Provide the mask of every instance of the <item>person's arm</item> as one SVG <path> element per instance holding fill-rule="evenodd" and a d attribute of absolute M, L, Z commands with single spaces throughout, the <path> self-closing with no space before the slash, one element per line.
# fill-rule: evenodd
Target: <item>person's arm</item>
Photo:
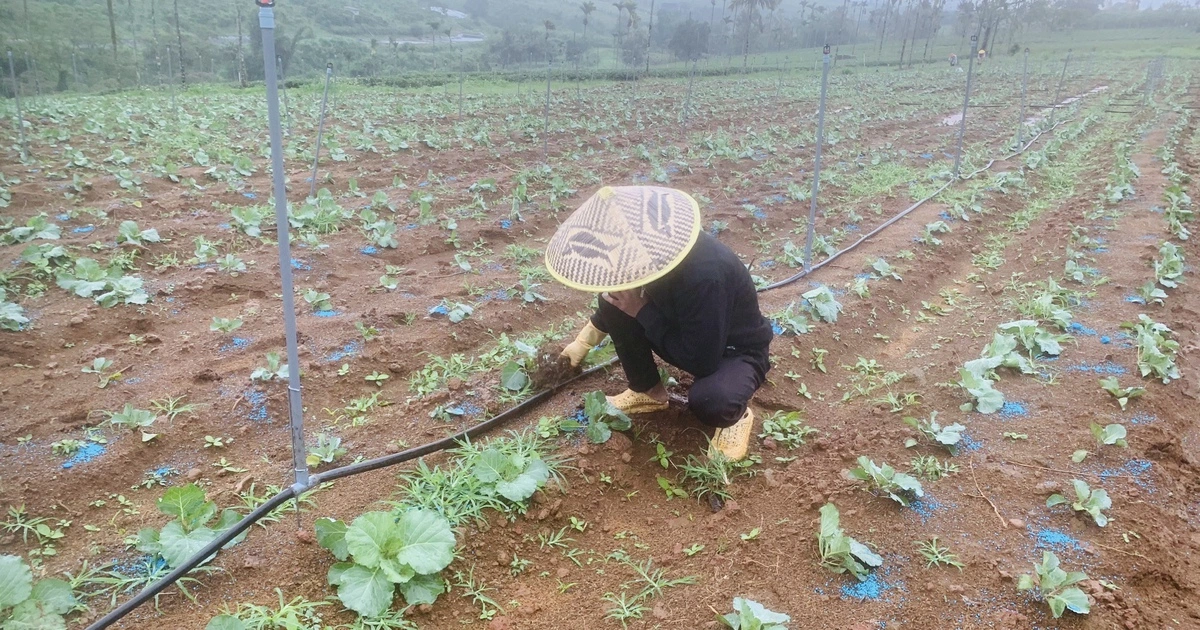
<path fill-rule="evenodd" d="M 648 338 L 654 346 L 661 348 L 678 363 L 678 367 L 698 377 L 708 376 L 715 372 L 724 353 L 728 336 L 727 305 L 727 292 L 723 282 L 717 279 L 709 279 L 689 289 L 680 305 L 681 321 L 675 322 L 669 321 L 651 301 L 641 308 L 636 317 L 643 327 Z"/>

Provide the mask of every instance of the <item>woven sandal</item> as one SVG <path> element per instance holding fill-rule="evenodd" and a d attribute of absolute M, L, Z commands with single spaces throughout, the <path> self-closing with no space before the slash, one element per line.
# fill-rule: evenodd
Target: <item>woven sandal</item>
<path fill-rule="evenodd" d="M 730 461 L 740 461 L 748 455 L 750 441 L 752 436 L 755 416 L 748 406 L 745 413 L 737 423 L 729 427 L 717 429 L 711 441 L 709 453 L 711 458 L 717 452 Z"/>
<path fill-rule="evenodd" d="M 627 414 L 639 414 L 665 411 L 669 406 L 667 402 L 661 402 L 644 393 L 635 392 L 627 389 L 619 395 L 607 397 L 608 402 L 621 411 Z"/>

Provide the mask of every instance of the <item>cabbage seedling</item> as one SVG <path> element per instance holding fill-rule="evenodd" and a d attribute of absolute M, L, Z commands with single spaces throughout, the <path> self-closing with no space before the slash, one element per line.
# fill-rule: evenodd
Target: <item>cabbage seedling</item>
<path fill-rule="evenodd" d="M 860 581 L 866 580 L 870 569 L 882 565 L 884 559 L 865 545 L 846 535 L 840 527 L 840 516 L 835 504 L 827 503 L 820 510 L 820 528 L 818 534 L 818 548 L 821 558 L 821 565 L 832 572 L 840 574 L 848 572 Z"/>
<path fill-rule="evenodd" d="M 1053 552 L 1044 551 L 1042 563 L 1034 565 L 1034 574 L 1024 574 L 1019 577 L 1017 589 L 1023 591 L 1037 589 L 1041 597 L 1049 606 L 1054 618 L 1060 618 L 1064 611 L 1068 609 L 1078 614 L 1087 614 L 1091 611 L 1089 597 L 1079 588 L 1074 585 L 1089 578 L 1084 572 L 1067 572 L 1059 567 L 1059 560 Z"/>
<path fill-rule="evenodd" d="M 907 474 L 898 472 L 891 466 L 885 463 L 881 467 L 865 456 L 861 456 L 857 458 L 858 467 L 847 472 L 851 478 L 867 482 L 868 490 L 877 495 L 885 496 L 897 502 L 906 507 L 913 501 L 923 496 L 923 488 L 917 479 Z"/>
<path fill-rule="evenodd" d="M 1072 481 L 1077 500 L 1072 502 L 1062 495 L 1057 493 L 1050 496 L 1046 502 L 1047 508 L 1062 504 L 1070 503 L 1072 508 L 1076 511 L 1085 512 L 1089 514 L 1098 526 L 1103 527 L 1107 525 L 1109 518 L 1101 511 L 1111 508 L 1112 502 L 1104 489 L 1091 489 L 1086 482 L 1077 479 Z"/>

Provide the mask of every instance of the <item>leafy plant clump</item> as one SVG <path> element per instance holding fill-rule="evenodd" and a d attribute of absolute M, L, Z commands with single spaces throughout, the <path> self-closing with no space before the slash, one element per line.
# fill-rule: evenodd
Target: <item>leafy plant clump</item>
<path fill-rule="evenodd" d="M 956 423 L 943 427 L 936 420 L 938 412 L 933 410 L 929 419 L 920 419 L 912 417 L 904 417 L 904 423 L 917 430 L 927 441 L 945 447 L 953 456 L 958 454 L 958 446 L 962 438 L 962 434 L 966 429 L 963 425 Z M 909 438 L 905 443 L 906 448 L 915 446 L 919 441 L 915 438 Z"/>
<path fill-rule="evenodd" d="M 138 531 L 136 547 L 139 551 L 160 557 L 172 568 L 181 565 L 239 521 L 242 515 L 231 507 L 218 511 L 216 504 L 208 500 L 203 490 L 196 484 L 169 488 L 157 502 L 159 512 L 174 518 L 160 530 L 150 527 Z M 222 548 L 228 548 L 244 540 L 246 533 L 241 533 Z"/>
<path fill-rule="evenodd" d="M 769 439 L 788 449 L 794 449 L 804 444 L 807 437 L 820 432 L 816 429 L 805 425 L 799 411 L 786 412 L 782 411 L 777 411 L 763 419 L 763 431 L 758 436 L 764 440 Z"/>
<path fill-rule="evenodd" d="M 1102 511 L 1111 508 L 1112 502 L 1106 491 L 1102 489 L 1091 489 L 1086 482 L 1077 479 L 1072 481 L 1076 498 L 1074 502 L 1059 494 L 1052 494 L 1046 501 L 1047 508 L 1063 504 L 1070 503 L 1073 510 L 1080 512 L 1085 512 L 1090 515 L 1096 524 L 1101 527 L 1107 526 L 1109 519 Z"/>
<path fill-rule="evenodd" d="M 1143 396 L 1146 392 L 1145 388 L 1137 386 L 1125 387 L 1121 387 L 1116 376 L 1110 376 L 1099 380 L 1102 389 L 1117 399 L 1121 409 L 1125 410 L 1129 401 Z"/>
<path fill-rule="evenodd" d="M 3 555 L 0 559 L 0 626 L 7 630 L 53 630 L 67 628 L 64 616 L 73 610 L 77 603 L 70 584 L 65 581 L 51 578 L 34 581 L 30 567 L 19 556 Z"/>
<path fill-rule="evenodd" d="M 885 463 L 881 467 L 865 456 L 861 456 L 857 458 L 858 467 L 850 470 L 848 474 L 851 478 L 867 482 L 868 490 L 877 495 L 889 498 L 906 507 L 913 501 L 923 496 L 923 489 L 921 483 L 915 478 L 907 474 L 898 472 L 891 466 Z"/>
<path fill-rule="evenodd" d="M 821 566 L 835 573 L 849 573 L 860 581 L 865 581 L 871 568 L 882 566 L 883 558 L 868 547 L 851 537 L 846 535 L 840 527 L 840 516 L 835 504 L 827 503 L 820 510 L 820 528 L 818 534 L 818 548 L 821 559 Z"/>
<path fill-rule="evenodd" d="M 1138 351 L 1138 366 L 1141 376 L 1145 377 L 1153 375 L 1165 384 L 1180 377 L 1180 372 L 1175 362 L 1176 356 L 1180 346 L 1179 342 L 1171 338 L 1173 331 L 1166 325 L 1156 322 L 1145 314 L 1140 314 L 1138 323 L 1124 323 L 1121 327 L 1133 330 Z"/>
<path fill-rule="evenodd" d="M 1127 433 L 1126 429 L 1121 425 L 1116 423 L 1112 423 L 1107 425 L 1101 425 L 1094 422 L 1090 424 L 1090 431 L 1097 441 L 1102 445 L 1114 445 L 1123 448 L 1128 446 L 1126 439 Z"/>
<path fill-rule="evenodd" d="M 318 544 L 332 553 L 339 561 L 330 568 L 327 578 L 330 584 L 337 587 L 337 596 L 346 607 L 365 617 L 378 617 L 391 608 L 395 591 L 398 586 L 408 606 L 434 603 L 439 595 L 446 591 L 445 583 L 438 574 L 454 560 L 455 537 L 448 521 L 436 512 L 419 508 L 405 511 L 398 516 L 393 513 L 380 511 L 364 513 L 348 525 L 335 519 L 321 518 L 315 524 Z"/>
<path fill-rule="evenodd" d="M 825 285 L 801 294 L 805 301 L 804 306 L 814 318 L 827 323 L 836 323 L 839 315 L 843 309 L 842 305 L 838 302 L 830 289 Z"/>
<path fill-rule="evenodd" d="M 1055 619 L 1060 618 L 1066 609 L 1079 614 L 1087 614 L 1091 611 L 1089 597 L 1075 585 L 1089 578 L 1084 572 L 1067 572 L 1059 567 L 1060 561 L 1052 551 L 1044 551 L 1042 563 L 1034 565 L 1034 574 L 1022 574 L 1018 581 L 1018 590 L 1023 591 L 1037 589 L 1042 600 L 1047 602 Z"/>
<path fill-rule="evenodd" d="M 735 597 L 733 601 L 734 612 L 719 616 L 718 620 L 727 627 L 736 630 L 788 630 L 787 625 L 791 620 L 789 615 L 772 611 L 755 601 L 738 597 Z"/>
<path fill-rule="evenodd" d="M 24 309 L 19 305 L 6 299 L 6 292 L 4 288 L 0 286 L 0 329 L 10 331 L 20 331 L 30 320 L 25 315 Z"/>
<path fill-rule="evenodd" d="M 613 431 L 625 431 L 630 429 L 632 425 L 631 419 L 623 412 L 610 403 L 603 391 L 595 391 L 584 395 L 584 404 L 583 413 L 587 420 L 586 426 L 572 419 L 565 420 L 560 426 L 563 430 L 576 430 L 584 427 L 587 439 L 592 443 L 598 444 L 607 442 L 611 437 Z"/>

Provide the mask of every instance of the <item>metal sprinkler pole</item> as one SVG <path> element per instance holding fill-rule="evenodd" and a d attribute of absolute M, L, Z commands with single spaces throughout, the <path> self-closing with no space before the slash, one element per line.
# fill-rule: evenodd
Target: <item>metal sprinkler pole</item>
<path fill-rule="evenodd" d="M 171 105 L 177 116 L 178 116 L 178 109 L 175 91 L 173 72 L 173 60 L 172 49 L 170 45 L 167 45 L 168 75 L 168 81 L 170 88 Z"/>
<path fill-rule="evenodd" d="M 697 65 L 698 61 L 694 59 L 689 78 L 682 119 L 683 126 L 686 128 L 689 116 L 691 105 L 691 101 L 693 90 L 694 79 L 697 69 Z"/>
<path fill-rule="evenodd" d="M 1023 140 L 1023 131 L 1024 127 L 1027 101 L 1028 63 L 1030 50 L 1027 46 L 1024 50 L 1024 63 L 1021 98 L 1021 107 L 1018 121 L 1017 138 L 1016 144 L 1019 149 Z"/>
<path fill-rule="evenodd" d="M 460 119 L 462 118 L 463 110 L 463 99 L 464 77 L 465 66 L 464 65 L 463 51 L 460 48 L 460 61 L 459 82 L 458 117 Z"/>
<path fill-rule="evenodd" d="M 259 10 L 259 19 L 262 36 L 267 105 L 270 130 L 273 188 L 276 219 L 285 333 L 288 361 L 288 393 L 291 437 L 295 480 L 294 487 L 297 498 L 308 486 L 308 472 L 304 437 L 294 291 L 290 251 L 290 235 L 287 208 L 282 136 L 277 78 L 274 34 L 275 22 L 273 8 L 276 0 L 256 0 Z"/>
<path fill-rule="evenodd" d="M 1065 60 L 1062 72 L 1056 89 L 1054 101 L 1051 105 L 1051 112 L 1049 120 L 1049 124 L 1053 125 L 1055 117 L 1061 96 L 1061 91 L 1066 75 L 1068 66 L 1073 52 L 1069 49 L 1068 54 Z"/>
<path fill-rule="evenodd" d="M 333 64 L 329 62 L 326 69 L 326 77 L 319 121 L 318 132 L 316 141 L 314 162 L 311 177 L 310 196 L 315 197 L 316 191 L 319 159 L 325 122 L 330 84 L 332 72 Z"/>
<path fill-rule="evenodd" d="M 831 62 L 830 47 L 827 43 L 823 49 L 823 66 L 821 90 L 819 105 L 815 158 L 812 189 L 811 193 L 804 256 L 804 267 L 806 271 L 811 269 L 812 250 L 815 234 L 815 224 L 819 187 L 822 152 L 824 140 L 824 124 L 828 78 Z"/>
<path fill-rule="evenodd" d="M 28 151 L 25 138 L 23 118 L 20 99 L 20 91 L 18 82 L 16 77 L 12 51 L 8 49 L 7 54 L 13 88 L 17 117 L 18 136 L 21 149 L 21 158 L 23 162 L 28 158 Z"/>
<path fill-rule="evenodd" d="M 546 97 L 544 109 L 543 158 L 543 163 L 548 163 L 548 144 L 549 122 L 549 116 L 551 93 L 551 72 L 552 62 L 548 52 L 547 54 Z"/>
<path fill-rule="evenodd" d="M 969 57 L 969 61 L 963 105 L 954 163 L 953 174 L 955 179 L 959 178 L 968 107 L 972 82 L 972 78 L 974 62 L 976 56 L 973 52 Z M 971 36 L 972 51 L 976 51 L 976 45 L 978 38 L 976 34 Z"/>

